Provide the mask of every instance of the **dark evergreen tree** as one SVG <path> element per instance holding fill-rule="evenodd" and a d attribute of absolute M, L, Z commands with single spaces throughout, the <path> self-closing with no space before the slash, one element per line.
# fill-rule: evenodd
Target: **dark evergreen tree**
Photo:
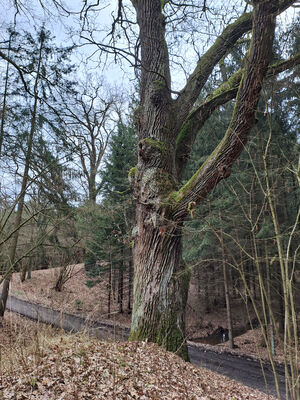
<path fill-rule="evenodd" d="M 254 129 L 256 133 L 249 141 L 243 153 L 232 169 L 230 177 L 217 186 L 199 210 L 190 209 L 190 218 L 186 225 L 184 245 L 184 258 L 189 264 L 194 266 L 194 274 L 199 284 L 202 301 L 206 302 L 205 309 L 212 307 L 212 299 L 218 299 L 222 304 L 224 292 L 219 293 L 217 278 L 222 275 L 217 272 L 221 265 L 221 260 L 225 256 L 225 262 L 236 267 L 230 270 L 232 294 L 245 292 L 239 274 L 244 273 L 253 298 L 259 297 L 261 302 L 266 301 L 259 291 L 259 282 L 258 267 L 261 271 L 262 277 L 266 281 L 271 261 L 271 293 L 280 293 L 280 273 L 275 238 L 275 232 L 269 207 L 266 200 L 265 172 L 263 158 L 271 129 L 272 135 L 267 158 L 272 194 L 281 231 L 281 237 L 286 246 L 298 212 L 299 187 L 295 173 L 298 163 L 299 146 L 297 135 L 299 125 L 297 108 L 294 89 L 297 85 L 295 71 L 291 74 L 285 73 L 282 77 L 265 85 L 268 100 L 260 101 L 257 112 L 258 123 Z M 226 129 L 226 110 L 223 109 L 213 115 L 198 135 L 195 148 L 187 168 L 188 176 L 199 168 Z M 277 322 L 283 323 L 280 303 L 275 305 Z M 224 230 L 225 253 L 223 256 L 219 238 Z M 291 246 L 297 246 L 299 238 L 295 234 Z M 283 296 L 273 296 L 278 302 Z M 290 83 L 291 78 L 294 83 Z"/>
<path fill-rule="evenodd" d="M 128 301 L 126 308 L 131 309 L 132 266 L 131 243 L 131 233 L 134 223 L 134 201 L 128 179 L 129 170 L 136 162 L 135 148 L 136 144 L 136 135 L 132 128 L 119 123 L 117 131 L 111 138 L 110 152 L 106 160 L 103 176 L 103 199 L 100 206 L 93 206 L 89 204 L 85 210 L 85 215 L 83 219 L 85 227 L 85 235 L 89 238 L 86 244 L 87 250 L 85 264 L 88 277 L 93 277 L 93 280 L 88 281 L 88 285 L 94 285 L 98 280 L 108 279 L 108 315 L 110 311 L 112 298 L 114 295 L 119 305 L 119 311 L 123 312 L 125 308 L 124 301 L 125 289 Z"/>

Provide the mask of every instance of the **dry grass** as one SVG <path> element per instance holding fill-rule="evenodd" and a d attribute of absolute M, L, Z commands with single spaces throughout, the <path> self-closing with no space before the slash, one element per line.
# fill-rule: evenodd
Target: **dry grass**
<path fill-rule="evenodd" d="M 30 354 L 34 355 L 38 355 L 39 351 L 43 348 L 45 342 L 58 335 L 61 330 L 53 328 L 51 326 L 33 321 L 14 313 L 6 312 L 5 317 L 1 319 L 0 324 L 0 375 L 4 373 L 11 373 L 19 362 Z"/>
<path fill-rule="evenodd" d="M 155 400 L 242 400 L 246 399 L 269 400 L 273 398 L 222 376 L 202 368 L 196 368 L 174 355 L 153 344 L 146 343 L 101 342 L 83 335 L 67 335 L 51 328 L 36 324 L 30 321 L 25 323 L 23 318 L 8 313 L 4 319 L 1 334 L 2 350 L 0 384 L 0 398 L 7 400 L 35 399 L 44 400 L 120 400 L 124 399 Z"/>

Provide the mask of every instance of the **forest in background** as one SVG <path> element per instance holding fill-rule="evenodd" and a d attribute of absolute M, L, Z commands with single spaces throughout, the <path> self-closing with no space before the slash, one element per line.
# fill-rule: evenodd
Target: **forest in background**
<path fill-rule="evenodd" d="M 32 32 L 18 31 L 12 26 L 2 33 L 1 62 L 1 101 L 0 152 L 1 174 L 0 203 L 0 245 L 2 282 L 8 282 L 13 272 L 22 271 L 22 279 L 30 279 L 31 270 L 62 266 L 56 289 L 60 291 L 68 274 L 68 265 L 80 262 L 85 262 L 88 287 L 104 279 L 107 283 L 108 314 L 113 297 L 118 303 L 120 313 L 132 310 L 133 270 L 132 250 L 134 243 L 136 197 L 130 183 L 136 174 L 137 152 L 136 116 L 139 106 L 136 92 L 126 96 L 119 90 L 106 84 L 102 78 L 92 79 L 87 74 L 84 82 L 75 77 L 77 66 L 71 61 L 75 46 L 60 47 L 44 24 Z M 230 305 L 237 298 L 257 309 L 256 317 L 261 326 L 272 356 L 275 340 L 283 340 L 287 327 L 285 317 L 288 312 L 291 324 L 287 340 L 287 361 L 298 344 L 297 320 L 300 310 L 299 285 L 299 203 L 300 181 L 299 136 L 299 65 L 290 70 L 270 77 L 265 83 L 256 114 L 257 122 L 242 154 L 232 168 L 230 176 L 215 187 L 198 208 L 193 202 L 189 203 L 183 238 L 183 260 L 191 272 L 191 281 L 197 288 L 197 298 L 192 300 L 195 310 L 200 303 L 208 313 L 215 307 L 225 306 L 228 314 L 229 337 L 232 341 Z M 182 179 L 183 184 L 198 170 L 223 137 L 230 122 L 234 104 L 234 100 L 219 106 L 199 131 Z M 196 102 L 200 104 L 242 65 L 242 58 L 249 41 L 241 40 L 230 55 L 221 59 Z M 275 40 L 272 64 L 283 60 L 279 43 L 285 42 L 284 59 L 299 53 L 299 18 Z M 126 305 L 123 300 L 125 291 L 130 294 Z"/>

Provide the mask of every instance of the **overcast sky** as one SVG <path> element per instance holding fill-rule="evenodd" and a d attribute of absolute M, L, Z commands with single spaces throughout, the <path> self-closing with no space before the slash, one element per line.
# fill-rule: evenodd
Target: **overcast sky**
<path fill-rule="evenodd" d="M 0 9 L 4 11 L 0 14 L 0 21 L 2 28 L 0 35 L 3 37 L 4 28 L 16 21 L 17 30 L 22 29 L 32 31 L 37 24 L 41 25 L 45 23 L 47 29 L 51 31 L 56 38 L 58 44 L 66 45 L 71 44 L 73 39 L 76 43 L 80 43 L 76 31 L 78 32 L 80 22 L 78 13 L 82 6 L 83 0 L 65 0 L 66 9 L 75 13 L 73 15 L 66 17 L 63 12 L 60 18 L 57 17 L 57 10 L 53 9 L 53 3 L 49 0 L 43 0 L 50 12 L 45 13 L 42 9 L 39 0 L 19 0 L 20 4 L 24 3 L 26 8 L 16 15 L 16 10 L 14 6 L 14 1 L 0 0 Z M 80 74 L 84 75 L 86 70 L 90 70 L 91 76 L 103 75 L 110 85 L 126 87 L 133 86 L 134 72 L 132 67 L 126 62 L 115 64 L 113 57 L 109 57 L 107 63 L 103 65 L 104 57 L 101 57 L 102 65 L 99 65 L 99 53 L 94 54 L 96 46 L 84 46 L 76 51 L 75 62 L 80 65 Z M 97 28 L 97 39 L 102 40 L 111 28 L 112 20 L 111 13 L 116 14 L 118 0 L 99 0 L 101 11 L 96 13 L 93 21 L 93 13 L 90 14 L 91 21 Z M 219 33 L 216 23 L 221 17 L 217 16 L 214 23 L 210 24 L 206 22 L 205 18 L 190 22 L 196 24 L 195 29 L 201 28 L 204 32 L 202 37 L 197 36 L 199 49 L 210 41 Z M 189 44 L 180 48 L 179 52 L 182 57 L 178 65 L 183 62 L 185 70 L 192 69 L 196 59 L 194 51 Z M 228 7 L 236 6 L 231 9 L 231 13 L 234 12 L 238 15 L 239 9 L 244 8 L 244 0 L 233 0 L 229 2 L 220 2 L 220 8 L 223 9 L 223 17 L 225 24 L 227 19 L 236 17 L 228 11 L 229 17 L 226 13 Z M 173 89 L 178 90 L 182 87 L 185 81 L 185 75 L 182 69 L 174 67 L 173 72 Z M 279 17 L 280 23 L 284 25 L 291 22 L 295 16 L 297 9 L 291 7 L 288 12 Z M 208 0 L 206 4 L 216 6 L 219 0 Z M 83 62 L 88 58 L 87 68 Z M 201 37 L 203 44 L 199 44 L 199 37 Z M 213 20 L 213 16 L 211 14 L 209 17 Z M 117 43 L 122 46 L 122 41 Z M 51 16 L 51 6 L 53 11 Z M 73 34 L 69 33 L 73 30 Z"/>
<path fill-rule="evenodd" d="M 27 8 L 16 14 L 16 10 L 12 3 L 5 0 L 0 0 L 0 9 L 4 11 L 0 15 L 0 21 L 2 28 L 0 35 L 2 39 L 5 32 L 6 28 L 16 22 L 16 29 L 34 32 L 34 28 L 38 25 L 45 24 L 46 28 L 51 31 L 56 38 L 58 45 L 71 45 L 73 40 L 78 44 L 78 36 L 74 33 L 79 27 L 79 15 L 75 14 L 70 16 L 57 18 L 55 9 L 53 15 L 43 12 L 38 0 L 28 1 L 24 1 Z M 109 84 L 113 86 L 121 86 L 125 87 L 130 85 L 130 81 L 133 77 L 133 71 L 124 63 L 121 70 L 120 65 L 116 64 L 111 56 L 105 65 L 99 65 L 99 58 L 97 54 L 92 57 L 88 60 L 87 66 L 82 62 L 94 53 L 96 47 L 88 46 L 84 46 L 76 51 L 74 61 L 81 66 L 81 75 L 88 69 L 92 75 L 102 75 Z M 111 26 L 111 13 L 114 12 L 116 1 L 101 0 L 101 12 L 97 12 L 97 21 L 103 32 L 107 32 Z M 65 2 L 67 9 L 74 12 L 79 12 L 82 5 L 82 0 L 69 1 Z M 98 38 L 101 38 L 101 33 L 98 31 Z M 49 4 L 49 0 L 45 0 L 44 3 Z M 74 31 L 73 35 L 69 32 Z"/>

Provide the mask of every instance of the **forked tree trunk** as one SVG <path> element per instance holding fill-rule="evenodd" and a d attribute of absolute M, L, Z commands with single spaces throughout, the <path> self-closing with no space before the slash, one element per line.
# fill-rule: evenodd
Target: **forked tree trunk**
<path fill-rule="evenodd" d="M 255 114 L 264 77 L 271 57 L 276 13 L 280 5 L 282 9 L 288 6 L 290 0 L 280 2 L 273 0 L 253 0 L 254 12 L 242 16 L 235 22 L 227 27 L 213 45 L 199 60 L 194 71 L 189 77 L 185 86 L 174 101 L 171 91 L 171 82 L 168 47 L 165 38 L 165 28 L 166 20 L 163 10 L 166 3 L 159 0 L 131 0 L 135 8 L 139 27 L 139 41 L 141 52 L 140 103 L 135 115 L 138 132 L 138 165 L 130 171 L 130 179 L 134 188 L 137 201 L 137 225 L 134 231 L 134 299 L 130 339 L 153 341 L 181 355 L 184 359 L 188 359 L 187 348 L 185 342 L 185 311 L 189 281 L 189 272 L 182 262 L 182 231 L 184 220 L 189 212 L 192 216 L 194 209 L 220 181 L 230 175 L 230 168 L 243 150 L 251 129 L 255 123 Z M 252 24 L 253 28 L 251 47 L 245 63 L 245 68 L 239 76 L 239 90 L 234 89 L 231 93 L 237 94 L 232 120 L 223 139 L 207 160 L 182 187 L 179 183 L 197 133 L 217 106 L 229 100 L 219 101 L 226 90 L 219 90 L 215 92 L 197 108 L 193 108 L 203 88 L 215 66 L 233 47 L 238 39 L 251 28 Z M 233 80 L 226 85 L 232 89 Z"/>
<path fill-rule="evenodd" d="M 185 311 L 190 273 L 184 266 L 182 260 L 182 223 L 167 222 L 163 215 L 158 216 L 154 211 L 150 211 L 144 205 L 139 205 L 137 215 L 139 231 L 134 250 L 135 266 L 133 314 L 130 339 L 149 340 L 157 343 L 178 354 L 184 359 L 188 359 L 185 334 Z"/>

